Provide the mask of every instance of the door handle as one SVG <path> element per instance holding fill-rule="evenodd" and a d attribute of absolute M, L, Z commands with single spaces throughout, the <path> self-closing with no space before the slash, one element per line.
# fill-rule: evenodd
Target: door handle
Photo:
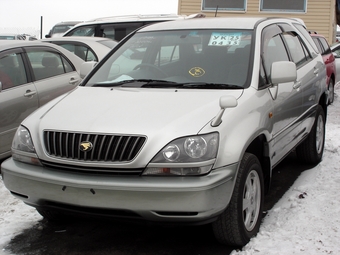
<path fill-rule="evenodd" d="M 36 91 L 27 90 L 24 95 L 24 97 L 31 97 L 37 93 Z"/>
<path fill-rule="evenodd" d="M 293 86 L 294 89 L 298 89 L 301 85 L 301 81 L 297 81 L 299 82 L 296 82 Z"/>
<path fill-rule="evenodd" d="M 74 85 L 75 84 L 78 82 L 79 82 L 80 79 L 73 77 L 71 77 L 69 83 L 70 84 Z"/>
<path fill-rule="evenodd" d="M 317 68 L 315 68 L 313 73 L 316 75 L 318 75 L 319 71 L 319 69 Z"/>

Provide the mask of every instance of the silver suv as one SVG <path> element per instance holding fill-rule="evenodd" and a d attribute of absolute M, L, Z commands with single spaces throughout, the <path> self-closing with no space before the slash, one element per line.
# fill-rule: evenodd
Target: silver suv
<path fill-rule="evenodd" d="M 322 58 L 305 27 L 298 20 L 279 18 L 206 18 L 158 23 L 140 29 L 131 34 L 99 63 L 94 68 L 79 87 L 41 107 L 21 124 L 13 141 L 11 158 L 2 164 L 3 182 L 13 195 L 34 207 L 47 219 L 59 219 L 72 214 L 92 214 L 158 222 L 193 224 L 211 224 L 217 240 L 228 245 L 245 245 L 259 230 L 265 193 L 269 188 L 272 169 L 295 148 L 299 158 L 309 164 L 318 164 L 323 156 L 327 107 L 326 70 Z M 83 63 L 82 70 L 86 71 L 95 64 Z"/>

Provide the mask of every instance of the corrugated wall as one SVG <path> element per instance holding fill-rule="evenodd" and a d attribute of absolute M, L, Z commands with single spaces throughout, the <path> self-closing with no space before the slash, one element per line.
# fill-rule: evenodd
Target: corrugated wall
<path fill-rule="evenodd" d="M 307 0 L 307 13 L 302 14 L 300 13 L 296 14 L 292 13 L 275 13 L 259 12 L 260 6 L 260 0 L 247 0 L 247 9 L 245 13 L 241 12 L 227 12 L 219 11 L 216 16 L 238 16 L 242 15 L 251 16 L 259 16 L 264 17 L 268 16 L 283 17 L 291 17 L 300 18 L 304 21 L 306 25 L 309 30 L 319 32 L 317 33 L 322 34 L 326 37 L 330 44 L 334 42 L 335 38 L 336 25 L 335 14 L 335 0 Z M 201 6 L 202 0 L 178 0 L 178 13 L 188 15 L 190 14 L 203 12 L 208 17 L 215 17 L 215 11 L 202 11 Z"/>

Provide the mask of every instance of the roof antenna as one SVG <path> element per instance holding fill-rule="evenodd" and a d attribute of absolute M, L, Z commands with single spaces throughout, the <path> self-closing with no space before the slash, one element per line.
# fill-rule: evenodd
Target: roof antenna
<path fill-rule="evenodd" d="M 215 18 L 217 16 L 218 6 L 219 5 L 217 5 L 215 13 Z"/>

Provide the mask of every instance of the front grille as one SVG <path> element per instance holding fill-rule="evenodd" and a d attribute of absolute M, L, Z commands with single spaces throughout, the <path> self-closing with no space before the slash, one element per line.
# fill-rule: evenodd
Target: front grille
<path fill-rule="evenodd" d="M 50 156 L 59 158 L 90 162 L 94 161 L 105 162 L 128 162 L 134 159 L 143 146 L 146 140 L 146 138 L 142 136 L 128 136 L 104 134 L 78 133 L 51 131 L 44 131 L 44 145 L 47 152 Z M 92 149 L 88 151 L 82 151 L 80 148 L 80 144 L 84 142 L 90 142 L 92 145 Z"/>

